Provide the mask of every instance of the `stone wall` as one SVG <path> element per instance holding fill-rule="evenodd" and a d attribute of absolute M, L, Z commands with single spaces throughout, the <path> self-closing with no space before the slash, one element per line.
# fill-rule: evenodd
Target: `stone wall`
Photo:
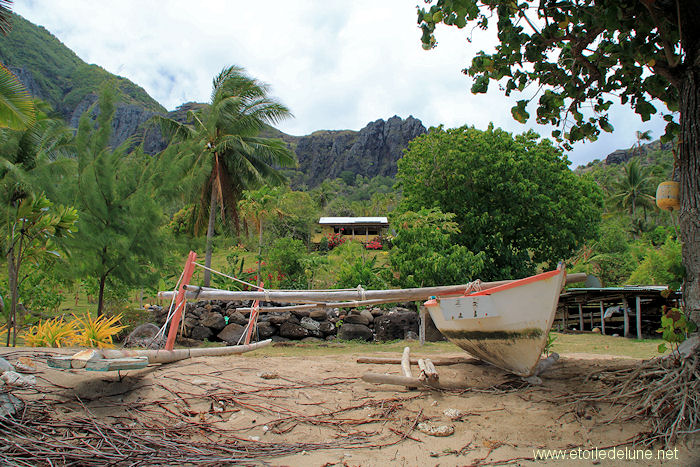
<path fill-rule="evenodd" d="M 327 309 L 286 311 L 261 313 L 258 319 L 257 331 L 252 341 L 271 338 L 275 342 L 294 340 L 309 341 L 338 340 L 386 341 L 418 338 L 419 321 L 417 312 L 405 306 L 398 306 L 388 309 L 374 308 L 365 310 Z M 248 321 L 248 315 L 242 313 L 236 309 L 250 306 L 250 303 L 213 301 L 209 302 L 200 301 L 195 303 L 188 303 L 184 317 L 184 337 L 196 340 L 222 341 L 232 345 L 238 344 Z M 161 327 L 164 322 L 168 310 L 158 306 L 152 306 L 150 310 L 156 323 Z M 426 340 L 444 340 L 429 320 Z"/>

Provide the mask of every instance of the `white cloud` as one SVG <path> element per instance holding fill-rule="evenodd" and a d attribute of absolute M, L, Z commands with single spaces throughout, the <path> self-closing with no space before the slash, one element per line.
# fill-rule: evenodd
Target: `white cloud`
<path fill-rule="evenodd" d="M 443 124 L 447 127 L 470 125 L 483 129 L 491 122 L 509 131 L 521 132 L 531 127 L 546 137 L 550 130 L 534 125 L 523 126 L 511 119 L 510 110 L 515 99 L 506 99 L 495 88 L 487 95 L 474 96 L 470 92 L 471 80 L 460 72 L 477 51 L 494 43 L 493 33 L 441 28 L 438 35 L 438 48 L 428 52 L 422 50 L 414 3 L 398 0 L 358 0 L 235 2 L 209 0 L 196 2 L 180 0 L 152 1 L 33 0 L 14 4 L 14 10 L 32 22 L 44 26 L 88 63 L 95 63 L 112 72 L 131 79 L 167 108 L 172 109 L 186 101 L 208 101 L 213 77 L 224 67 L 235 64 L 245 67 L 250 75 L 270 84 L 273 94 L 289 107 L 296 117 L 279 125 L 280 130 L 300 136 L 321 129 L 359 129 L 375 119 L 412 115 L 428 126 Z M 651 124 L 644 124 L 628 108 L 618 107 L 613 111 L 612 120 L 617 132 L 594 143 L 578 144 L 569 157 L 576 165 L 604 156 L 616 149 L 630 147 L 634 141 L 634 130 L 651 129 L 654 136 L 661 136 L 663 125 L 659 118 Z M 467 34 L 472 34 L 472 44 L 466 41 Z"/>

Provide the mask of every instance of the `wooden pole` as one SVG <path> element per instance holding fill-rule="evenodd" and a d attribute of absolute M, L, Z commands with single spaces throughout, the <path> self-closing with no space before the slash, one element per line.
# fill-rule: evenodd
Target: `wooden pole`
<path fill-rule="evenodd" d="M 441 366 L 461 364 L 465 363 L 468 364 L 481 364 L 483 361 L 470 357 L 443 357 L 432 360 L 432 361 L 435 366 Z M 377 357 L 365 356 L 363 357 L 358 357 L 356 361 L 362 364 L 401 364 L 401 359 L 393 357 Z M 410 358 L 410 364 L 418 364 L 419 358 Z"/>
<path fill-rule="evenodd" d="M 628 303 L 626 297 L 623 297 L 623 308 L 624 326 L 623 333 L 624 337 L 629 337 L 629 321 L 628 310 L 629 308 Z"/>
<path fill-rule="evenodd" d="M 642 339 L 641 322 L 641 297 L 637 295 L 636 300 L 636 324 L 637 338 L 641 340 Z"/>
<path fill-rule="evenodd" d="M 187 297 L 200 300 L 218 300 L 233 301 L 254 300 L 289 303 L 320 303 L 330 300 L 358 300 L 362 301 L 383 299 L 388 303 L 398 301 L 410 301 L 425 300 L 432 296 L 460 295 L 464 293 L 469 284 L 449 286 L 403 289 L 377 290 L 362 290 L 314 291 L 276 290 L 254 291 L 229 291 L 186 285 Z M 514 282 L 511 280 L 487 282 L 481 284 L 481 290 L 489 289 Z M 586 275 L 578 273 L 567 276 L 566 284 L 585 280 Z M 160 292 L 159 296 L 165 298 L 172 297 L 172 292 Z"/>
<path fill-rule="evenodd" d="M 419 319 L 419 342 L 421 346 L 425 344 L 426 332 L 426 310 L 425 306 L 420 306 Z"/>
<path fill-rule="evenodd" d="M 604 307 L 602 299 L 600 302 L 600 314 L 601 326 L 601 330 L 602 336 L 606 334 L 605 330 L 605 326 Z"/>
<path fill-rule="evenodd" d="M 244 343 L 246 345 L 250 344 L 251 337 L 252 335 L 253 329 L 257 324 L 257 319 L 259 312 L 259 300 L 256 299 L 253 304 L 252 311 L 249 317 L 249 321 Z M 259 288 L 262 289 L 264 285 L 262 281 L 259 284 Z M 260 268 L 260 262 L 259 265 Z"/>
<path fill-rule="evenodd" d="M 403 351 L 401 362 L 401 365 L 404 376 L 412 378 L 410 366 L 410 347 L 406 346 Z"/>
<path fill-rule="evenodd" d="M 578 305 L 579 325 L 579 331 L 583 331 L 584 329 L 584 321 L 583 316 L 582 305 L 580 302 Z"/>
<path fill-rule="evenodd" d="M 190 251 L 184 268 L 183 277 L 175 301 L 175 311 L 171 319 L 169 331 L 165 347 L 165 350 L 171 351 L 173 350 L 181 316 L 186 302 L 186 295 L 185 290 L 192 277 L 194 270 L 194 263 L 196 260 L 196 252 Z"/>

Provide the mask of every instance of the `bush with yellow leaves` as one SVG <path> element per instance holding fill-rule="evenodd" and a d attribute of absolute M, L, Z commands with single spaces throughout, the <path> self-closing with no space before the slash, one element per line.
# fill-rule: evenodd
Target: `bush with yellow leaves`
<path fill-rule="evenodd" d="M 74 345 L 88 347 L 109 348 L 114 347 L 113 337 L 126 327 L 118 324 L 121 319 L 121 314 L 108 318 L 104 316 L 94 319 L 88 313 L 84 317 L 73 316 L 73 320 L 66 321 L 59 317 L 44 321 L 40 321 L 36 326 L 32 326 L 23 336 L 26 345 L 34 347 L 60 347 Z"/>

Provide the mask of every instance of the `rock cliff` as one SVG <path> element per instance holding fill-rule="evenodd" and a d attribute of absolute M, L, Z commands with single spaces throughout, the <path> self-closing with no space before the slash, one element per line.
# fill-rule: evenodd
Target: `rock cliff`
<path fill-rule="evenodd" d="M 424 134 L 426 130 L 421 121 L 411 116 L 404 120 L 395 115 L 386 121 L 380 119 L 370 123 L 359 131 L 318 131 L 298 139 L 295 151 L 299 161 L 299 169 L 304 175 L 304 181 L 310 188 L 319 184 L 326 178 L 337 178 L 344 170 L 370 177 L 379 175 L 386 176 L 395 176 L 397 169 L 396 163 L 411 140 L 420 135 Z"/>

